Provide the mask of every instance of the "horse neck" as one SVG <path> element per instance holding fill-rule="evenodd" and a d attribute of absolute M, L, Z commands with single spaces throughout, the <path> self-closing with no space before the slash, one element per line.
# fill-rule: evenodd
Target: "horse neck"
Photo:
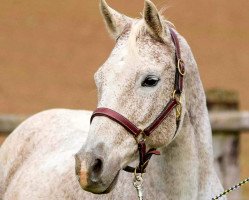
<path fill-rule="evenodd" d="M 185 60 L 192 60 L 188 63 L 186 63 L 186 67 L 188 67 L 188 74 L 185 78 L 185 89 L 186 111 L 183 120 L 182 127 L 177 136 L 172 143 L 163 149 L 162 150 L 162 157 L 157 159 L 158 163 L 154 163 L 157 167 L 160 180 L 162 180 L 162 170 L 163 172 L 163 180 L 167 194 L 169 199 L 211 199 L 210 195 L 214 192 L 211 182 L 219 183 L 213 167 L 213 158 L 212 141 L 210 124 L 206 104 L 206 99 L 203 87 L 199 75 L 196 63 L 188 46 L 187 47 L 188 51 L 183 56 L 189 58 Z M 188 45 L 184 43 L 182 46 Z"/>
<path fill-rule="evenodd" d="M 161 153 L 161 156 L 156 157 L 154 163 L 154 159 L 150 164 L 153 170 L 148 170 L 148 172 L 153 171 L 153 176 L 154 181 L 159 179 L 165 194 L 167 194 L 167 199 L 197 199 L 198 185 L 198 167 L 199 163 L 198 156 L 198 152 L 196 144 L 195 136 L 193 127 L 191 125 L 188 115 L 186 114 L 184 118 L 182 127 L 178 135 L 167 147 L 160 149 Z"/>
<path fill-rule="evenodd" d="M 206 98 L 202 83 L 199 74 L 198 70 L 197 65 L 191 51 L 190 52 L 190 48 L 187 56 L 191 59 L 188 59 L 192 61 L 188 63 L 189 69 L 189 76 L 186 76 L 186 82 L 185 80 L 186 88 L 186 105 L 187 113 L 189 117 L 190 126 L 194 127 L 193 128 L 195 144 L 196 144 L 196 149 L 198 153 L 198 157 L 199 163 L 198 167 L 199 175 L 199 189 L 202 190 L 208 182 L 209 177 L 214 178 L 210 174 L 216 177 L 216 175 L 214 171 L 213 158 L 212 133 L 206 103 Z"/>

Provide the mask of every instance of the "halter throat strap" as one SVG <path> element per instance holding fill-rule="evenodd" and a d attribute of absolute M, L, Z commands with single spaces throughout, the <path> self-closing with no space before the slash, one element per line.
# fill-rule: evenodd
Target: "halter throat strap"
<path fill-rule="evenodd" d="M 128 166 L 124 168 L 125 171 L 130 172 L 144 173 L 150 159 L 154 155 L 160 155 L 160 152 L 153 148 L 146 151 L 145 137 L 149 137 L 158 126 L 167 118 L 174 108 L 176 109 L 176 130 L 174 136 L 174 138 L 179 128 L 181 113 L 181 95 L 183 88 L 183 78 L 185 74 L 185 68 L 184 63 L 181 58 L 181 55 L 179 41 L 175 32 L 170 28 L 171 37 L 175 47 L 175 61 L 176 65 L 175 82 L 174 89 L 172 97 L 162 111 L 158 116 L 149 126 L 142 130 L 124 116 L 113 110 L 108 108 L 97 108 L 93 113 L 89 122 L 92 123 L 93 119 L 98 116 L 103 116 L 108 118 L 124 127 L 129 133 L 133 135 L 136 140 L 138 144 L 139 158 L 139 164 L 137 168 L 135 168 Z M 138 141 L 138 136 L 142 134 L 142 140 Z"/>

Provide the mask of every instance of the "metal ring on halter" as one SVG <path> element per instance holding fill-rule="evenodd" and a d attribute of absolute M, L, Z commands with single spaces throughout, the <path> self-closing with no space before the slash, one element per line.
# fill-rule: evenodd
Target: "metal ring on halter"
<path fill-rule="evenodd" d="M 172 99 L 175 99 L 176 90 L 174 90 L 172 94 Z"/>
<path fill-rule="evenodd" d="M 143 173 L 140 173 L 140 176 L 137 174 L 137 166 L 134 171 L 134 175 L 135 179 L 139 181 L 138 177 L 141 177 L 142 178 L 143 177 Z"/>
<path fill-rule="evenodd" d="M 145 136 L 146 138 L 146 136 L 144 132 L 144 130 L 143 130 L 136 136 L 138 137 L 134 137 L 138 145 L 140 142 L 145 142 L 146 140 Z M 138 138 L 141 134 L 142 138 Z"/>
<path fill-rule="evenodd" d="M 182 98 L 180 94 L 177 94 L 178 95 L 180 96 L 177 98 L 176 98 L 176 92 L 178 91 L 174 90 L 172 94 L 172 99 L 176 99 L 177 101 L 178 103 L 182 104 Z"/>
<path fill-rule="evenodd" d="M 142 168 L 145 168 L 143 167 L 149 163 L 149 160 L 148 160 L 142 164 Z"/>
<path fill-rule="evenodd" d="M 181 62 L 183 65 L 184 63 L 182 59 L 178 59 L 177 63 L 177 67 L 179 72 L 182 76 L 184 76 L 186 72 L 185 72 L 184 68 L 183 71 L 180 66 Z"/>

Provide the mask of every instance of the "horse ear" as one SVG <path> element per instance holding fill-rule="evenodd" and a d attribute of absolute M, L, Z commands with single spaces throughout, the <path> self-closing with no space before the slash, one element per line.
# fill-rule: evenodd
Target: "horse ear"
<path fill-rule="evenodd" d="M 155 5 L 149 0 L 145 0 L 144 10 L 143 12 L 143 16 L 149 30 L 153 36 L 155 36 L 160 39 L 164 40 L 166 36 L 166 32 L 161 20 L 161 16 L 160 16 L 158 11 Z"/>
<path fill-rule="evenodd" d="M 123 31 L 126 25 L 131 22 L 132 19 L 116 11 L 107 5 L 106 1 L 104 0 L 100 0 L 100 10 L 102 14 L 107 27 L 108 31 L 114 39 L 118 38 L 119 36 Z"/>

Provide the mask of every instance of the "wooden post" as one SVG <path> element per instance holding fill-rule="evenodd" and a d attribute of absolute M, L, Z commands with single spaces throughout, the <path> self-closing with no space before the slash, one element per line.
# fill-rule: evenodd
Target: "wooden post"
<path fill-rule="evenodd" d="M 226 131 L 213 131 L 213 143 L 215 162 L 215 167 L 217 171 L 219 177 L 223 185 L 224 189 L 226 189 L 238 183 L 240 179 L 239 154 L 239 133 Z M 234 111 L 239 109 L 239 98 L 237 92 L 219 89 L 214 89 L 206 92 L 207 96 L 207 105 L 210 113 L 215 113 L 221 111 Z M 229 200 L 240 200 L 241 193 L 238 191 L 231 193 L 227 196 Z"/>
<path fill-rule="evenodd" d="M 0 133 L 0 147 L 1 145 L 7 137 L 9 135 L 6 133 Z"/>
<path fill-rule="evenodd" d="M 27 118 L 27 116 L 21 115 L 2 114 L 1 114 L 0 115 L 0 146 L 9 134 L 23 121 Z"/>

